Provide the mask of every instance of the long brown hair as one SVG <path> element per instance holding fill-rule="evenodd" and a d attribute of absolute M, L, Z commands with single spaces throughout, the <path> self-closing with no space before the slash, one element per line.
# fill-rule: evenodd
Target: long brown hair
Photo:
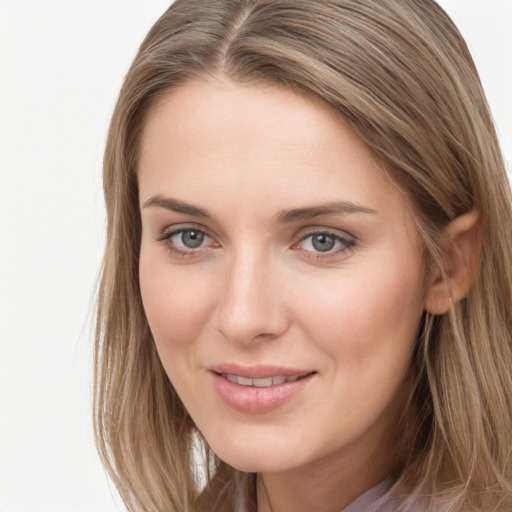
<path fill-rule="evenodd" d="M 270 82 L 321 97 L 367 145 L 383 165 L 383 169 L 407 197 L 424 242 L 426 268 L 442 265 L 439 240 L 444 227 L 454 218 L 476 209 L 480 214 L 481 247 L 475 281 L 467 296 L 441 316 L 423 318 L 412 363 L 415 379 L 403 425 L 402 462 L 396 473 L 397 487 L 404 495 L 404 510 L 413 494 L 422 494 L 430 507 L 445 501 L 450 510 L 498 510 L 512 505 L 512 218 L 510 189 L 488 105 L 476 70 L 463 38 L 445 12 L 432 0 L 177 0 L 149 31 L 126 77 L 111 122 L 104 160 L 104 182 L 108 227 L 99 296 L 95 358 L 95 431 L 100 454 L 129 511 L 254 510 L 254 477 L 231 468 L 212 454 L 194 426 L 161 366 L 142 307 L 138 278 L 138 263 L 141 229 L 138 207 L 137 162 L 140 137 L 148 110 L 175 87 L 195 77 L 222 75 L 239 82 Z M 206 457 L 198 457 L 196 450 L 205 450 Z"/>

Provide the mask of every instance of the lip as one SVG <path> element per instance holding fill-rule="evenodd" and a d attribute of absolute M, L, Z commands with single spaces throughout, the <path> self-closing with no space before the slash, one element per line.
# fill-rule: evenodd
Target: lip
<path fill-rule="evenodd" d="M 271 365 L 244 366 L 231 363 L 223 363 L 225 364 L 213 365 L 207 369 L 211 371 L 220 374 L 232 374 L 247 378 L 255 379 L 260 378 L 266 378 L 276 376 L 295 377 L 293 376 L 301 377 L 314 372 L 314 370 L 293 368 Z"/>
<path fill-rule="evenodd" d="M 239 412 L 247 414 L 263 414 L 279 408 L 297 396 L 313 379 L 316 374 L 315 371 L 268 365 L 246 367 L 235 364 L 221 364 L 208 368 L 209 373 L 212 380 L 213 387 L 224 404 Z M 267 387 L 261 387 L 245 386 L 231 382 L 224 376 L 230 374 L 252 379 L 261 379 L 275 376 L 296 377 L 297 380 Z"/>

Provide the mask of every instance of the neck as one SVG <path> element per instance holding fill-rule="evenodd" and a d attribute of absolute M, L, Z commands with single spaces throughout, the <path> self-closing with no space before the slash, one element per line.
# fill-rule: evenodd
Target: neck
<path fill-rule="evenodd" d="M 258 474 L 257 481 L 257 492 L 258 512 L 321 512 L 340 512 L 362 494 L 382 481 L 391 473 L 394 467 L 393 459 L 385 448 L 388 444 L 384 442 L 378 450 L 369 450 L 364 457 L 359 449 L 356 456 L 344 456 L 339 453 L 333 453 L 323 460 L 317 461 L 301 468 L 277 473 Z"/>

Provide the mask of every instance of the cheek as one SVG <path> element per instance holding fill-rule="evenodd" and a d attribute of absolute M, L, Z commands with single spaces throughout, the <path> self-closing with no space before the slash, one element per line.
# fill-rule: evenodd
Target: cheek
<path fill-rule="evenodd" d="M 392 372 L 407 363 L 417 332 L 423 309 L 422 275 L 420 263 L 407 266 L 391 263 L 382 270 L 368 267 L 356 272 L 350 271 L 333 281 L 320 293 L 308 293 L 308 318 L 312 319 L 308 327 L 311 336 L 318 340 L 325 352 L 330 354 L 336 366 L 361 373 L 366 370 L 376 372 L 381 364 L 384 372 L 392 364 Z"/>
<path fill-rule="evenodd" d="M 193 274 L 187 272 L 180 268 L 172 269 L 165 262 L 159 263 L 143 257 L 145 253 L 141 253 L 139 275 L 142 299 L 149 325 L 160 353 L 168 348 L 186 348 L 196 339 L 208 315 L 209 289 L 205 276 L 201 276 L 197 271 Z"/>
<path fill-rule="evenodd" d="M 396 418 L 402 409 L 410 360 L 423 310 L 422 303 L 422 279 L 420 266 L 406 269 L 391 265 L 386 272 L 369 274 L 367 269 L 362 274 L 350 272 L 326 293 L 310 294 L 308 302 L 310 322 L 302 328 L 308 330 L 308 336 L 327 358 L 325 362 L 324 375 L 332 393 L 323 397 L 319 405 L 329 424 L 341 426 L 336 429 L 337 434 L 347 440 L 356 438 L 369 428 L 386 431 L 389 426 L 396 424 Z M 336 436 L 332 444 L 327 444 L 327 449 L 334 449 L 337 445 Z"/>

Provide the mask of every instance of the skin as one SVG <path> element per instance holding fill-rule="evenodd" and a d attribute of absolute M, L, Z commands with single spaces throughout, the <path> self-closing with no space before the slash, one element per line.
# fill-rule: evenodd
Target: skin
<path fill-rule="evenodd" d="M 218 456 L 239 470 L 258 472 L 258 512 L 272 511 L 338 511 L 387 476 L 395 463 L 393 452 L 399 417 L 404 405 L 411 354 L 426 299 L 420 241 L 405 198 L 384 175 L 370 150 L 318 99 L 273 86 L 242 85 L 220 78 L 192 81 L 170 92 L 148 115 L 142 137 L 139 167 L 140 205 L 143 229 L 140 258 L 140 282 L 145 311 L 165 370 L 196 425 Z M 226 406 L 212 386 L 211 364 L 232 363 L 248 366 L 271 364 L 315 371 L 303 389 L 284 405 L 264 414 L 247 414 Z M 284 219 L 281 212 L 342 202 L 364 207 L 364 211 L 310 212 L 311 218 Z M 186 247 L 180 229 L 202 231 L 207 235 L 197 248 Z M 327 234 L 337 241 L 331 249 L 321 253 L 313 243 L 312 233 Z M 173 211 L 161 198 L 171 198 L 201 210 Z"/>

